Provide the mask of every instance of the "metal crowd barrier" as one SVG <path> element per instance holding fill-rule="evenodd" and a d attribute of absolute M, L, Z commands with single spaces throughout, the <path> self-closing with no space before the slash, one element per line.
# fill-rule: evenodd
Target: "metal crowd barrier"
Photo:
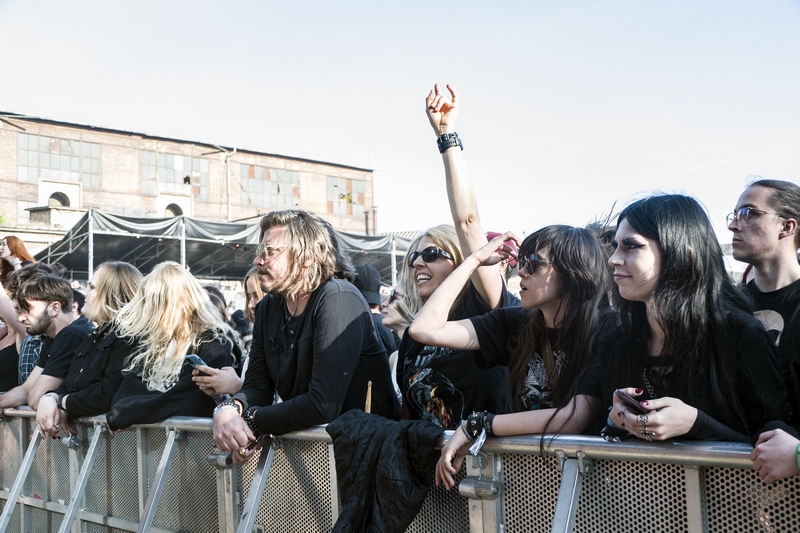
<path fill-rule="evenodd" d="M 333 450 L 329 437 L 322 426 L 287 435 L 271 443 L 255 460 L 243 466 L 232 466 L 226 454 L 219 453 L 212 447 L 210 419 L 174 418 L 157 425 L 144 425 L 109 436 L 102 417 L 80 421 L 78 441 L 39 439 L 34 411 L 6 410 L 6 419 L 0 422 L 0 532 L 82 532 L 95 533 L 141 531 L 164 532 L 328 532 L 338 518 L 339 506 Z M 567 436 L 545 438 L 542 456 L 539 436 L 489 439 L 479 457 L 466 459 L 458 491 L 433 488 L 408 532 L 601 532 L 800 531 L 800 480 L 793 478 L 765 486 L 750 468 L 748 445 L 730 443 L 608 443 L 598 438 Z"/>

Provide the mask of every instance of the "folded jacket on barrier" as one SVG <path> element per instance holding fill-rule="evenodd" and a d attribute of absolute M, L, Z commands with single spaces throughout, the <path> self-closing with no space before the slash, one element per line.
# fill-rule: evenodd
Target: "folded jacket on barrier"
<path fill-rule="evenodd" d="M 333 532 L 402 532 L 411 524 L 422 505 L 432 485 L 438 455 L 433 447 L 445 430 L 427 421 L 394 421 L 358 410 L 350 410 L 326 426 L 333 440 L 338 484 L 342 505 L 341 513 L 334 527 Z"/>

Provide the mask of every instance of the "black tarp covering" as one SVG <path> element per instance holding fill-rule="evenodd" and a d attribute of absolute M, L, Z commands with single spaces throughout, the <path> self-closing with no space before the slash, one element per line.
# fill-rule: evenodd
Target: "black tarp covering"
<path fill-rule="evenodd" d="M 157 264 L 164 261 L 181 262 L 181 243 L 185 241 L 185 263 L 195 277 L 202 279 L 242 279 L 252 265 L 259 234 L 258 220 L 248 223 L 211 222 L 183 216 L 162 219 L 127 217 L 91 209 L 67 233 L 64 238 L 38 253 L 35 258 L 39 261 L 59 262 L 66 266 L 75 280 L 88 280 L 90 241 L 93 245 L 93 270 L 104 261 L 115 260 L 130 262 L 146 275 Z M 395 260 L 398 270 L 410 241 L 397 236 L 366 236 L 341 232 L 337 232 L 343 250 L 351 256 L 354 264 L 369 263 L 378 269 L 385 284 L 391 284 L 392 241 L 396 252 Z"/>

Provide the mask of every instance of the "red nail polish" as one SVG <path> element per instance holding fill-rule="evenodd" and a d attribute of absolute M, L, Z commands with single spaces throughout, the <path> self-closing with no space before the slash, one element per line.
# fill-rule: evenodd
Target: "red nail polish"
<path fill-rule="evenodd" d="M 636 394 L 641 394 L 643 392 L 642 389 L 637 389 L 639 388 L 635 389 Z"/>

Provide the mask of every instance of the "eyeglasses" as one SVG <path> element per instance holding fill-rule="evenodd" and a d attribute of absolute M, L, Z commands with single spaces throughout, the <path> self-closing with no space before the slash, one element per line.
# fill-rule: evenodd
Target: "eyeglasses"
<path fill-rule="evenodd" d="M 436 246 L 430 246 L 420 251 L 415 251 L 410 254 L 408 263 L 409 267 L 413 267 L 413 264 L 418 257 L 422 257 L 422 260 L 426 263 L 431 263 L 436 261 L 439 257 L 443 257 L 452 260 L 454 259 L 452 255 Z"/>
<path fill-rule="evenodd" d="M 729 225 L 735 221 L 738 224 L 746 224 L 750 215 L 750 214 L 767 215 L 774 215 L 782 218 L 786 218 L 785 216 L 775 213 L 768 212 L 752 207 L 742 207 L 741 209 L 733 211 L 726 216 L 726 220 Z"/>
<path fill-rule="evenodd" d="M 389 306 L 390 305 L 394 302 L 398 300 L 401 300 L 405 298 L 405 295 L 401 293 L 397 290 L 393 289 L 390 294 L 388 301 Z"/>
<path fill-rule="evenodd" d="M 278 253 L 278 249 L 290 246 L 286 244 L 274 245 L 269 245 L 262 243 L 255 249 L 256 257 L 272 258 Z"/>
<path fill-rule="evenodd" d="M 550 262 L 537 258 L 535 254 L 530 254 L 527 256 L 520 255 L 518 258 L 518 266 L 519 272 L 524 272 L 526 275 L 531 276 L 535 273 L 539 265 L 547 265 L 551 264 Z"/>

